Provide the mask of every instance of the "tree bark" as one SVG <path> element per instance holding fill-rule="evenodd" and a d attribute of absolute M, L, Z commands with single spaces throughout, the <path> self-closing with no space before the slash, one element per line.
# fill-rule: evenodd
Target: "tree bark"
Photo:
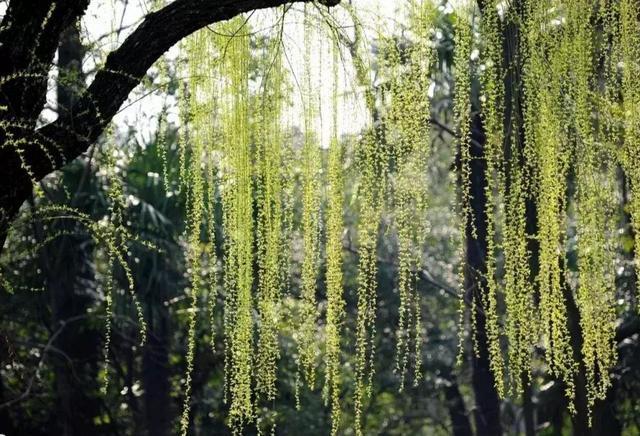
<path fill-rule="evenodd" d="M 534 406 L 532 399 L 532 387 L 526 378 L 522 376 L 523 380 L 523 406 L 522 404 L 524 422 L 525 436 L 535 436 L 536 432 L 535 429 Z"/>
<path fill-rule="evenodd" d="M 38 117 L 45 103 L 47 88 L 47 76 L 63 30 L 67 29 L 75 19 L 82 15 L 88 4 L 88 0 L 80 1 L 67 0 L 30 2 L 21 0 L 11 0 L 0 27 L 0 110 L 0 250 L 4 245 L 7 231 L 21 204 L 31 196 L 32 180 L 38 180 L 30 174 L 30 162 L 29 149 L 35 148 L 39 150 L 37 157 L 48 159 L 47 154 L 38 149 L 37 143 L 34 139 Z"/>
<path fill-rule="evenodd" d="M 462 394 L 461 394 L 457 380 L 454 375 L 449 375 L 444 391 L 446 403 L 452 427 L 452 434 L 455 436 L 473 436 L 472 428 L 470 423 Z"/>
<path fill-rule="evenodd" d="M 87 324 L 83 317 L 92 301 L 91 291 L 85 284 L 87 279 L 93 280 L 93 271 L 90 267 L 91 247 L 85 240 L 72 236 L 62 236 L 44 247 L 41 256 L 41 263 L 46 281 L 51 311 L 51 331 L 61 331 L 53 344 L 58 352 L 51 354 L 56 400 L 55 420 L 61 433 L 66 436 L 91 434 L 97 430 L 93 419 L 100 415 L 100 402 L 93 394 L 96 390 L 95 382 L 98 370 L 95 358 L 100 355 L 99 336 L 95 329 Z M 71 25 L 61 33 L 58 61 L 59 76 L 57 86 L 57 112 L 62 113 L 71 106 L 79 94 L 78 89 L 83 83 L 81 64 L 84 53 L 77 25 Z M 54 231 L 74 231 L 73 224 L 64 220 L 51 222 Z M 40 222 L 33 222 L 40 240 L 46 239 L 46 235 Z"/>
<path fill-rule="evenodd" d="M 144 392 L 144 401 L 146 425 L 146 431 L 149 436 L 167 436 L 172 434 L 172 424 L 173 416 L 170 380 L 169 361 L 169 316 L 161 302 L 151 302 L 148 306 L 150 332 L 143 354 L 143 368 L 142 372 Z"/>
<path fill-rule="evenodd" d="M 498 436 L 502 434 L 502 428 L 500 418 L 500 401 L 495 386 L 495 380 L 490 367 L 488 344 L 486 333 L 486 318 L 482 308 L 484 299 L 481 293 L 486 291 L 486 279 L 487 267 L 486 260 L 488 247 L 487 240 L 487 216 L 486 212 L 487 200 L 485 188 L 487 183 L 486 162 L 483 157 L 485 138 L 480 118 L 477 114 L 473 119 L 472 138 L 477 145 L 471 145 L 470 177 L 471 181 L 471 207 L 473 223 L 468 223 L 466 229 L 466 261 L 464 285 L 467 290 L 467 301 L 474 301 L 475 312 L 470 315 L 475 317 L 475 335 L 477 350 L 471 353 L 472 375 L 472 384 L 476 402 L 474 413 L 476 432 L 479 436 Z M 475 226 L 476 233 L 475 239 L 472 231 Z"/>

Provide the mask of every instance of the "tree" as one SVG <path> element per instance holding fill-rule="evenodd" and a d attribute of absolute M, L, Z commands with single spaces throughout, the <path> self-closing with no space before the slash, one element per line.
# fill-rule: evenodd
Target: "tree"
<path fill-rule="evenodd" d="M 85 13 L 89 0 L 40 1 L 36 3 L 11 0 L 0 26 L 0 57 L 3 61 L 0 68 L 0 160 L 2 167 L 0 179 L 0 246 L 4 245 L 8 230 L 21 205 L 31 194 L 33 183 L 65 165 L 83 153 L 96 141 L 133 88 L 141 81 L 146 72 L 161 55 L 184 37 L 209 24 L 229 19 L 244 12 L 283 5 L 290 2 L 286 0 L 177 0 L 157 12 L 149 14 L 119 48 L 111 53 L 91 84 L 69 110 L 61 113 L 56 121 L 44 126 L 39 126 L 38 120 L 46 99 L 48 73 L 54 56 L 64 32 Z M 321 5 L 332 6 L 338 4 L 340 0 L 321 0 Z M 294 0 L 301 3 L 311 0 Z"/>
<path fill-rule="evenodd" d="M 92 280 L 99 284 L 104 270 L 120 295 L 131 297 L 139 316 L 140 336 L 147 339 L 142 365 L 145 385 L 171 376 L 168 365 L 184 364 L 183 434 L 202 417 L 199 393 L 221 391 L 203 380 L 202 302 L 209 302 L 211 339 L 206 357 L 218 356 L 214 336 L 217 301 L 224 301 L 225 373 L 233 431 L 256 418 L 259 426 L 280 419 L 260 405 L 274 402 L 277 382 L 298 401 L 313 388 L 324 328 L 328 379 L 337 380 L 338 367 L 355 355 L 354 411 L 356 435 L 378 427 L 377 414 L 407 400 L 426 400 L 432 379 L 422 377 L 421 370 L 441 372 L 451 422 L 461 435 L 472 431 L 464 406 L 464 374 L 453 374 L 450 355 L 423 351 L 423 313 L 429 316 L 432 287 L 450 296 L 456 292 L 431 280 L 425 240 L 431 229 L 431 198 L 422 194 L 431 181 L 424 173 L 454 157 L 430 159 L 429 139 L 446 131 L 448 148 L 456 140 L 458 180 L 443 197 L 453 198 L 456 187 L 460 193 L 459 258 L 449 252 L 449 265 L 460 264 L 460 327 L 469 311 L 472 330 L 471 374 L 476 434 L 498 434 L 518 419 L 528 435 L 535 433 L 536 419 L 552 421 L 556 431 L 569 421 L 580 435 L 624 428 L 625 418 L 612 414 L 635 404 L 621 375 L 637 346 L 617 355 L 637 331 L 637 317 L 622 314 L 620 270 L 613 265 L 634 250 L 617 248 L 617 219 L 628 209 L 629 239 L 638 239 L 640 172 L 636 171 L 639 89 L 634 83 L 640 42 L 637 3 L 632 0 L 521 0 L 513 2 L 467 0 L 459 13 L 444 13 L 454 22 L 453 59 L 443 92 L 430 75 L 432 39 L 440 39 L 434 2 L 408 2 L 416 15 L 401 35 L 379 35 L 371 70 L 360 57 L 359 26 L 355 24 L 355 44 L 348 44 L 357 80 L 363 91 L 370 120 L 358 140 L 337 138 L 339 34 L 330 42 L 334 65 L 333 131 L 328 154 L 318 150 L 324 128 L 314 126 L 324 95 L 314 87 L 311 52 L 333 35 L 309 30 L 317 23 L 329 24 L 334 14 L 304 12 L 304 48 L 301 129 L 286 146 L 281 121 L 287 101 L 279 42 L 260 45 L 241 19 L 199 33 L 185 43 L 189 79 L 177 94 L 180 110 L 179 161 L 180 194 L 186 197 L 185 230 L 169 236 L 173 249 L 183 245 L 185 257 L 163 258 L 126 244 L 147 234 L 145 225 L 130 225 L 119 212 L 140 187 L 133 178 L 128 189 L 116 175 L 111 205 L 92 229 L 116 235 L 88 248 L 87 254 L 116 249 Z M 109 58 L 90 87 L 77 95 L 58 90 L 58 120 L 46 125 L 38 119 L 49 65 L 40 40 L 65 16 L 59 64 L 69 63 L 74 15 L 54 3 L 35 13 L 12 1 L 0 37 L 13 30 L 17 46 L 28 52 L 23 66 L 2 78 L 1 156 L 9 169 L 0 177 L 4 238 L 23 199 L 44 188 L 35 182 L 84 152 L 93 142 L 166 45 L 208 22 L 248 10 L 248 2 L 222 2 L 217 17 L 203 18 L 206 3 L 180 0 L 146 17 L 138 29 Z M 76 256 L 62 266 L 59 255 L 41 277 L 52 296 L 53 334 L 44 341 L 68 353 L 76 329 L 63 323 L 93 309 L 64 292 L 84 271 L 81 243 L 63 234 L 60 242 L 39 237 L 45 262 L 64 251 Z M 165 270 L 185 271 L 182 319 L 188 326 L 186 338 L 168 335 L 165 280 L 152 276 L 160 259 Z M 132 348 L 105 341 L 113 352 L 113 369 L 125 383 L 126 405 L 139 417 L 142 403 L 133 391 L 137 366 Z M 170 384 L 146 390 L 146 410 L 161 410 L 167 422 L 146 422 L 159 435 L 168 429 Z M 165 154 L 155 162 L 140 152 L 141 164 L 107 162 L 105 171 L 142 169 L 142 182 L 159 178 L 155 164 L 169 165 Z M 372 385 L 374 369 L 379 379 L 399 380 L 402 392 L 407 369 L 414 367 L 415 390 L 385 397 L 387 387 Z M 330 382 L 332 435 L 340 431 L 339 397 L 353 385 Z M 323 233 L 321 189 L 325 160 L 329 160 L 330 224 Z M 344 221 L 340 183 L 355 186 L 356 220 Z M 298 349 L 285 379 L 278 375 L 280 338 Z M 342 245 L 347 237 L 359 264 L 355 276 L 342 273 Z M 342 313 L 356 312 L 356 329 L 344 316 L 345 347 L 355 329 L 355 352 L 340 353 Z M 341 150 L 355 144 L 356 174 L 344 179 Z M 616 199 L 615 166 L 621 166 L 631 195 Z M 289 303 L 295 313 L 286 327 L 300 332 L 281 331 L 278 306 Z M 426 331 L 431 340 L 447 321 L 440 312 Z M 31 240 L 12 232 L 5 253 Z M 23 211 L 43 210 L 47 200 L 38 194 Z M 34 19 L 31 47 L 17 33 Z M 396 345 L 396 367 L 377 369 Z M 179 360 L 173 359 L 167 348 L 172 342 L 186 346 Z M 61 409 L 77 401 L 60 385 Z M 424 410 L 403 415 L 425 428 Z M 551 400 L 535 401 L 536 387 L 551 379 L 543 390 Z M 259 52 L 268 60 L 256 75 L 251 72 Z M 66 232 L 63 216 L 51 225 L 35 226 Z M 431 98 L 431 91 L 446 94 L 444 108 Z M 54 380 L 68 379 L 60 365 L 51 372 Z M 383 423 L 386 428 L 414 428 L 394 420 Z M 9 376 L 0 388 L 20 393 Z M 106 285 L 107 318 L 112 319 L 110 291 Z M 457 126 L 449 129 L 446 116 L 454 112 Z M 159 201 L 178 192 L 157 192 Z M 290 283 L 295 292 L 280 295 Z M 284 155 L 295 160 L 293 172 Z"/>

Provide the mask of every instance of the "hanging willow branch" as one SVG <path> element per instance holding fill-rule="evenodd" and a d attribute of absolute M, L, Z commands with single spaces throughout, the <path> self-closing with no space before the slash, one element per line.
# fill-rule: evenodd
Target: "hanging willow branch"
<path fill-rule="evenodd" d="M 23 8 L 14 4 L 27 5 L 22 2 L 12 2 L 0 28 L 0 48 L 3 52 L 3 65 L 0 71 L 2 94 L 0 108 L 22 108 L 25 101 L 36 109 L 26 114 L 4 111 L 0 112 L 0 120 L 8 123 L 0 123 L 0 141 L 4 142 L 7 134 L 6 129 L 16 119 L 31 119 L 31 123 L 12 127 L 12 136 L 21 138 L 14 147 L 0 148 L 0 161 L 4 167 L 0 177 L 0 236 L 3 242 L 7 230 L 20 206 L 30 193 L 32 184 L 65 165 L 83 153 L 96 141 L 129 94 L 161 55 L 183 38 L 209 24 L 226 20 L 248 11 L 279 6 L 291 2 L 307 2 L 311 0 L 176 0 L 158 11 L 148 14 L 139 26 L 116 50 L 109 54 L 103 68 L 98 71 L 92 83 L 69 111 L 53 123 L 35 130 L 35 122 L 45 100 L 46 80 L 36 81 L 42 85 L 37 87 L 20 77 L 32 74 L 44 77 L 54 54 L 61 32 L 75 19 L 80 18 L 89 1 L 38 2 L 38 8 Z M 31 32 L 39 38 L 34 41 L 22 37 Z M 331 0 L 322 3 L 333 7 L 339 1 Z M 41 70 L 30 72 L 31 65 L 36 65 Z M 23 40 L 25 47 L 14 43 Z M 42 15 L 35 13 L 42 8 Z M 29 86 L 23 88 L 25 81 Z"/>

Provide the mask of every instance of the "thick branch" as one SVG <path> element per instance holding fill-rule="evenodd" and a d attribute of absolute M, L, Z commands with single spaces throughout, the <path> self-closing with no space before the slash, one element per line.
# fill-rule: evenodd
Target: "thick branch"
<path fill-rule="evenodd" d="M 90 0 L 44 0 L 33 2 L 13 0 L 9 4 L 0 28 L 0 77 L 4 78 L 0 86 L 0 106 L 5 106 L 2 118 L 18 120 L 33 127 L 45 101 L 47 73 L 58 45 L 60 34 L 82 15 Z"/>

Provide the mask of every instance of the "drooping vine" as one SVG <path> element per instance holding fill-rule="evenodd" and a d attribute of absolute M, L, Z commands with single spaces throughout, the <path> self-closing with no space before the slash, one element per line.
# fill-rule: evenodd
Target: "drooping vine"
<path fill-rule="evenodd" d="M 640 5 L 630 0 L 621 0 L 619 6 L 620 20 L 619 24 L 620 40 L 619 44 L 620 56 L 623 65 L 622 78 L 622 107 L 624 132 L 623 137 L 623 147 L 620 160 L 626 174 L 631 193 L 628 206 L 635 239 L 635 257 L 636 275 L 640 283 L 640 223 L 640 168 L 638 164 L 640 157 L 640 86 L 636 83 L 640 69 L 640 23 L 638 19 L 640 11 Z"/>
<path fill-rule="evenodd" d="M 387 191 L 389 151 L 383 143 L 384 129 L 380 123 L 380 114 L 376 104 L 376 98 L 369 76 L 365 59 L 367 49 L 363 34 L 363 30 L 355 12 L 351 7 L 347 9 L 354 23 L 354 41 L 350 43 L 349 48 L 354 65 L 356 82 L 364 88 L 364 98 L 370 124 L 358 140 L 356 151 L 356 160 L 359 178 L 357 195 L 358 203 L 357 244 L 358 262 L 357 285 L 357 310 L 355 330 L 355 358 L 354 421 L 355 434 L 359 436 L 363 434 L 362 421 L 365 402 L 371 397 L 373 376 L 375 369 L 375 351 L 378 265 L 377 264 L 377 250 L 378 234 Z"/>
<path fill-rule="evenodd" d="M 596 52 L 593 46 L 594 36 L 588 15 L 595 17 L 596 11 L 590 2 L 579 0 L 568 1 L 567 24 L 573 48 L 571 94 L 573 98 L 573 116 L 575 127 L 575 156 L 578 269 L 578 279 L 576 301 L 580 314 L 580 325 L 583 337 L 582 359 L 585 369 L 588 408 L 590 412 L 597 399 L 605 399 L 611 380 L 608 373 L 617 360 L 615 337 L 615 327 L 616 323 L 614 269 L 615 252 L 612 241 L 615 182 L 615 156 L 612 149 L 614 145 L 606 141 L 606 137 L 597 132 L 592 120 L 592 115 L 596 110 L 594 91 L 596 84 L 594 68 Z"/>
<path fill-rule="evenodd" d="M 189 178 L 185 186 L 187 190 L 187 223 L 186 236 L 188 241 L 186 258 L 189 269 L 190 284 L 188 289 L 190 302 L 188 310 L 188 322 L 185 391 L 182 417 L 180 422 L 182 435 L 186 435 L 188 430 L 191 404 L 191 388 L 196 346 L 196 325 L 199 299 L 203 289 L 201 257 L 203 253 L 202 249 L 201 234 L 205 210 L 205 176 L 201 167 L 201 160 L 210 141 L 211 126 L 208 122 L 213 96 L 211 92 L 211 81 L 197 72 L 195 65 L 206 63 L 212 48 L 211 38 L 203 32 L 198 32 L 187 41 L 186 53 L 190 60 L 188 68 L 190 80 L 188 89 L 183 97 L 186 101 L 183 105 L 183 110 L 188 110 L 188 115 L 183 115 L 183 119 L 191 119 L 189 138 L 182 139 L 190 142 L 189 154 L 184 150 L 184 176 Z M 182 133 L 186 135 L 186 130 Z"/>
<path fill-rule="evenodd" d="M 275 400 L 277 393 L 277 365 L 280 354 L 278 340 L 281 305 L 280 298 L 287 278 L 286 271 L 287 254 L 285 235 L 286 216 L 284 208 L 285 182 L 281 171 L 285 153 L 282 115 L 285 86 L 280 39 L 275 39 L 268 43 L 264 56 L 267 70 L 263 79 L 260 101 L 260 108 L 257 144 L 257 206 L 258 210 L 257 243 L 258 283 L 256 301 L 258 312 L 258 332 L 256 362 L 256 400 L 271 402 Z"/>
<path fill-rule="evenodd" d="M 343 295 L 343 248 L 342 237 L 344 225 L 344 205 L 343 150 L 338 135 L 338 48 L 337 41 L 333 41 L 332 50 L 332 117 L 331 138 L 328 162 L 328 199 L 326 229 L 326 259 L 327 266 L 326 279 L 327 285 L 326 334 L 326 363 L 325 392 L 331 407 L 331 436 L 338 434 L 341 417 L 340 390 L 342 386 L 341 336 L 345 303 Z"/>
<path fill-rule="evenodd" d="M 428 87 L 430 83 L 429 76 L 433 53 L 430 46 L 431 14 L 430 4 L 418 1 L 411 10 L 411 28 L 416 37 L 407 53 L 400 53 L 400 48 L 394 43 L 389 44 L 386 69 L 390 79 L 390 102 L 387 116 L 386 137 L 390 143 L 393 172 L 390 177 L 390 188 L 392 192 L 398 242 L 398 290 L 400 301 L 398 317 L 396 370 L 400 378 L 400 390 L 404 388 L 405 376 L 409 362 L 410 352 L 413 348 L 414 384 L 421 378 L 421 311 L 420 298 L 417 292 L 417 272 L 421 266 L 424 238 L 428 231 L 428 182 L 426 178 L 430 143 Z M 403 66 L 403 56 L 406 60 Z"/>
<path fill-rule="evenodd" d="M 375 334 L 376 330 L 375 321 L 377 294 L 377 245 L 380 216 L 382 209 L 386 171 L 386 151 L 377 139 L 376 134 L 370 130 L 363 135 L 358 145 L 358 157 L 360 164 L 359 207 L 358 238 L 358 296 L 356 330 L 356 346 L 355 367 L 356 383 L 354 395 L 356 434 L 362 435 L 361 423 L 364 401 L 371 396 L 371 380 L 374 372 Z"/>
<path fill-rule="evenodd" d="M 310 9 L 305 4 L 304 21 L 304 46 L 302 96 L 304 116 L 303 124 L 304 130 L 303 135 L 301 171 L 302 211 L 301 224 L 303 255 L 301 277 L 301 290 L 300 313 L 301 325 L 298 334 L 298 358 L 302 378 L 311 389 L 315 384 L 318 350 L 316 340 L 318 312 L 316 297 L 319 255 L 320 207 L 319 187 L 320 165 L 320 154 L 317 134 L 315 130 L 315 125 L 318 114 L 318 98 L 316 93 L 317 89 L 313 81 L 311 65 L 311 57 L 313 50 L 313 44 L 317 35 L 314 31 Z"/>
<path fill-rule="evenodd" d="M 471 199 L 470 195 L 471 187 L 471 120 L 472 108 L 471 103 L 472 70 L 471 59 L 473 47 L 473 24 L 472 20 L 474 9 L 472 1 L 466 0 L 461 3 L 455 15 L 454 28 L 455 33 L 454 37 L 455 47 L 453 65 L 455 72 L 455 79 L 454 114 L 457 126 L 458 148 L 459 182 L 459 192 L 458 207 L 460 214 L 459 231 L 461 235 L 466 235 L 468 227 L 470 231 L 470 236 L 476 239 L 476 231 L 471 208 Z M 459 344 L 458 365 L 462 360 L 466 298 L 466 291 L 464 287 L 465 262 L 461 260 L 459 268 Z M 478 352 L 476 337 L 476 299 L 472 297 L 470 314 L 474 353 Z M 459 247 L 460 260 L 466 259 L 465 237 L 460 236 Z"/>
<path fill-rule="evenodd" d="M 526 83 L 527 97 L 526 127 L 529 131 L 526 155 L 533 168 L 535 181 L 535 200 L 537 204 L 537 214 L 539 253 L 539 270 L 536 278 L 539 294 L 540 328 L 547 347 L 546 360 L 555 376 L 564 381 L 566 394 L 573 408 L 576 366 L 568 326 L 566 299 L 567 285 L 564 274 L 566 246 L 566 190 L 571 148 L 563 107 L 563 95 L 568 72 L 569 46 L 566 30 L 558 26 L 558 22 L 547 16 L 548 6 L 546 2 L 532 3 L 529 12 L 531 20 L 528 26 L 528 51 Z"/>
<path fill-rule="evenodd" d="M 252 148 L 249 139 L 248 77 L 249 73 L 249 37 L 244 26 L 245 20 L 240 16 L 220 26 L 221 34 L 229 35 L 218 38 L 218 52 L 221 57 L 220 74 L 223 81 L 221 93 L 221 125 L 223 130 L 221 151 L 222 193 L 225 259 L 224 264 L 225 310 L 226 380 L 230 404 L 229 415 L 232 429 L 237 432 L 246 424 L 254 419 L 252 388 L 254 333 L 252 316 L 253 304 L 253 276 L 254 248 Z"/>
<path fill-rule="evenodd" d="M 502 23 L 498 14 L 498 1 L 489 1 L 485 6 L 481 22 L 481 32 L 485 39 L 484 68 L 482 79 L 483 90 L 482 113 L 486 135 L 484 147 L 484 156 L 486 163 L 486 179 L 485 192 L 486 198 L 487 256 L 486 263 L 487 269 L 485 289 L 482 289 L 483 305 L 486 321 L 487 340 L 490 363 L 499 397 L 504 397 L 504 362 L 500 343 L 501 333 L 499 325 L 498 304 L 497 238 L 501 217 L 497 209 L 500 201 L 505 192 L 504 169 L 504 91 L 502 51 L 503 44 Z M 520 372 L 521 368 L 516 368 L 516 373 Z M 516 299 L 527 297 L 521 296 Z"/>

